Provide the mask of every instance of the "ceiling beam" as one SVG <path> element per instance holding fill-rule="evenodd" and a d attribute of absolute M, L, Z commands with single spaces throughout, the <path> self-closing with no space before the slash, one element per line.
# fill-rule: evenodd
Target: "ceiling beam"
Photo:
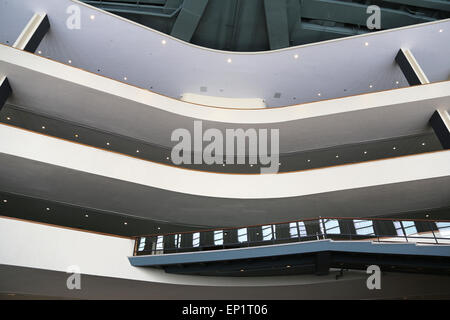
<path fill-rule="evenodd" d="M 0 77 L 0 112 L 3 107 L 7 99 L 8 99 L 12 92 L 8 79 L 4 76 L 2 77 Z"/>
<path fill-rule="evenodd" d="M 447 110 L 436 110 L 430 119 L 430 123 L 443 148 L 446 149 L 450 149 L 450 116 Z"/>
<path fill-rule="evenodd" d="M 383 0 L 386 2 L 401 4 L 407 5 L 410 6 L 414 6 L 424 8 L 439 10 L 447 11 L 450 12 L 450 2 L 447 0 Z"/>
<path fill-rule="evenodd" d="M 400 49 L 395 58 L 395 60 L 399 66 L 408 82 L 411 85 L 418 85 L 430 83 L 426 75 L 409 49 L 404 49 Z"/>
<path fill-rule="evenodd" d="M 329 21 L 351 24 L 361 26 L 366 26 L 367 19 L 369 16 L 367 13 L 367 5 L 357 3 L 345 2 L 333 0 L 303 0 L 301 9 L 303 18 L 324 20 Z M 414 15 L 403 11 L 385 8 L 381 8 L 381 28 L 384 29 L 394 28 L 412 24 L 434 21 L 435 19 L 425 16 Z"/>
<path fill-rule="evenodd" d="M 50 28 L 50 24 L 47 15 L 44 13 L 35 13 L 21 33 L 12 47 L 33 53 L 39 45 L 43 38 Z"/>

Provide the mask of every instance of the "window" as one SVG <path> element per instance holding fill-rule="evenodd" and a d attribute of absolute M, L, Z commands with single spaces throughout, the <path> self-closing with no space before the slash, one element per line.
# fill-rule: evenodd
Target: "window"
<path fill-rule="evenodd" d="M 193 247 L 199 247 L 200 243 L 200 234 L 201 233 L 197 232 L 193 234 Z"/>
<path fill-rule="evenodd" d="M 158 236 L 157 239 L 156 246 L 156 250 L 163 250 L 163 236 Z"/>
<path fill-rule="evenodd" d="M 215 231 L 214 232 L 214 245 L 223 245 L 223 230 L 217 230 Z"/>
<path fill-rule="evenodd" d="M 138 248 L 138 251 L 143 251 L 145 247 L 146 242 L 146 238 L 145 237 L 141 237 L 140 240 Z"/>
<path fill-rule="evenodd" d="M 402 223 L 405 231 L 406 233 L 406 235 L 417 234 L 417 230 L 414 221 L 403 221 Z"/>
<path fill-rule="evenodd" d="M 293 223 L 289 223 L 289 229 L 290 237 L 293 238 L 297 238 L 298 236 L 298 231 L 297 222 L 291 222 Z"/>
<path fill-rule="evenodd" d="M 405 232 L 406 234 L 406 236 L 414 234 L 418 233 L 417 232 L 417 231 L 414 221 L 394 221 L 394 226 L 396 230 L 398 236 L 405 236 Z M 402 227 L 403 225 L 403 229 Z"/>
<path fill-rule="evenodd" d="M 246 242 L 248 241 L 247 228 L 240 228 L 242 229 L 238 229 L 238 241 L 241 243 Z"/>
<path fill-rule="evenodd" d="M 265 225 L 267 226 L 263 226 L 262 229 L 263 240 L 271 240 L 276 238 L 274 233 L 273 230 L 273 226 L 271 225 Z"/>
<path fill-rule="evenodd" d="M 373 221 L 369 220 L 354 220 L 354 225 L 356 230 L 356 234 L 359 235 L 374 235 Z"/>
<path fill-rule="evenodd" d="M 338 220 L 334 219 L 321 219 L 320 229 L 322 234 L 341 234 L 339 225 Z M 325 231 L 324 229 L 325 227 Z"/>
<path fill-rule="evenodd" d="M 180 248 L 181 244 L 181 234 L 176 234 L 175 237 L 175 246 L 176 248 Z"/>
<path fill-rule="evenodd" d="M 307 235 L 306 228 L 304 222 L 300 221 L 301 222 L 295 222 L 289 223 L 289 229 L 290 237 L 293 238 L 300 237 L 298 236 L 303 237 Z"/>
<path fill-rule="evenodd" d="M 304 222 L 298 222 L 298 226 L 300 234 L 300 237 L 308 236 L 307 235 L 306 227 Z"/>
<path fill-rule="evenodd" d="M 436 222 L 436 225 L 439 231 L 439 236 L 444 237 L 450 237 L 450 222 Z"/>

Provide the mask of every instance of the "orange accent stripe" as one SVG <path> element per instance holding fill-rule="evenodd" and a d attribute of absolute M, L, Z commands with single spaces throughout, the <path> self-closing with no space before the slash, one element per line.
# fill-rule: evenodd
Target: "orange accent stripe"
<path fill-rule="evenodd" d="M 275 109 L 291 107 L 299 107 L 310 104 L 325 101 L 329 101 L 359 96 L 391 91 L 395 90 L 399 90 L 406 89 L 418 86 L 426 86 L 434 84 L 441 83 L 450 82 L 450 80 L 444 80 L 440 81 L 432 82 L 425 84 L 405 87 L 399 88 L 394 88 L 385 90 L 369 92 L 352 95 L 341 97 L 306 102 L 298 104 L 287 105 L 283 106 L 272 107 L 258 108 L 233 108 L 227 107 L 213 106 L 190 102 L 188 102 L 175 98 L 156 92 L 150 90 L 146 88 L 141 87 L 99 74 L 86 70 L 85 69 L 61 62 L 57 60 L 32 53 L 19 49 L 13 47 L 2 43 L 0 45 L 16 50 L 44 59 L 69 67 L 83 71 L 97 76 L 124 84 L 138 89 L 145 90 L 149 92 L 169 99 L 203 107 L 219 109 L 228 110 L 255 111 Z"/>
<path fill-rule="evenodd" d="M 124 236 L 112 234 L 83 229 L 71 227 L 62 226 L 58 225 L 30 220 L 19 218 L 0 215 L 0 219 L 4 219 L 15 220 L 29 223 L 42 225 L 52 227 L 63 229 L 88 233 L 100 235 L 125 239 L 133 240 L 136 238 L 133 236 Z"/>
<path fill-rule="evenodd" d="M 44 133 L 27 129 L 17 126 L 10 124 L 0 122 L 0 125 L 2 125 L 44 136 L 75 144 L 90 148 L 112 153 L 131 158 L 152 163 L 170 167 L 184 170 L 188 170 L 198 172 L 217 174 L 238 175 L 261 175 L 261 173 L 232 173 L 211 171 L 196 169 L 187 168 L 169 164 L 162 163 L 119 152 L 90 145 L 54 136 Z M 356 163 L 348 163 L 322 167 L 316 168 L 307 169 L 291 171 L 279 172 L 274 174 L 281 174 L 296 173 L 322 169 L 340 167 L 345 166 L 356 165 L 362 163 L 367 163 L 402 158 L 411 157 L 424 154 L 431 154 L 445 152 L 450 152 L 450 150 L 439 150 L 435 151 L 432 151 L 415 154 L 405 155 L 398 156 L 380 159 L 371 160 L 367 160 Z"/>

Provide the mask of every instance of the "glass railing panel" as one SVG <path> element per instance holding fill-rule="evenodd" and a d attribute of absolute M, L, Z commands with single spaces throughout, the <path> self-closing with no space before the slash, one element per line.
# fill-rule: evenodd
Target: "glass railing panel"
<path fill-rule="evenodd" d="M 195 249 L 194 248 L 193 243 L 193 234 L 191 233 L 183 233 L 177 235 L 175 240 L 177 249 L 177 252 L 184 252 Z"/>
<path fill-rule="evenodd" d="M 292 227 L 290 223 L 286 223 L 273 225 L 274 231 L 275 232 L 274 237 L 274 241 L 275 239 L 277 243 L 285 243 L 293 241 L 298 241 L 298 230 L 296 225 L 296 221 Z"/>
<path fill-rule="evenodd" d="M 249 244 L 252 245 L 258 245 L 263 242 L 262 232 L 262 228 L 261 226 L 258 226 L 254 227 L 248 227 L 248 232 Z"/>
<path fill-rule="evenodd" d="M 438 243 L 445 244 L 450 244 L 450 222 L 437 222 L 435 223 L 436 229 L 434 232 L 437 239 Z"/>
<path fill-rule="evenodd" d="M 202 231 L 204 232 L 200 232 L 200 248 L 203 250 L 216 249 L 213 247 L 216 247 L 215 242 L 215 232 L 213 231 Z"/>
<path fill-rule="evenodd" d="M 311 220 L 303 221 L 302 224 L 299 224 L 300 236 L 300 241 L 307 241 L 324 239 L 325 238 L 323 234 L 322 233 L 320 225 L 321 225 L 321 219 L 316 219 L 318 220 Z"/>

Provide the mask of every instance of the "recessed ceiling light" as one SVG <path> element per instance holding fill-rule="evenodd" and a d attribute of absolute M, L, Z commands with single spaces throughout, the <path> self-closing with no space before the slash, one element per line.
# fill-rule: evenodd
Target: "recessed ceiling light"
<path fill-rule="evenodd" d="M 90 19 L 93 20 L 95 19 L 95 15 L 90 15 Z"/>
<path fill-rule="evenodd" d="M 296 53 L 294 56 L 294 59 L 298 59 L 299 57 L 298 53 L 297 55 Z"/>
<path fill-rule="evenodd" d="M 339 155 L 336 155 L 336 158 L 339 158 Z"/>
<path fill-rule="evenodd" d="M 125 82 L 127 79 L 127 77 L 124 77 Z"/>
<path fill-rule="evenodd" d="M 166 40 L 164 39 L 160 42 L 164 45 L 166 44 Z"/>
<path fill-rule="evenodd" d="M 141 151 L 137 150 L 136 149 L 136 153 L 139 153 Z"/>
<path fill-rule="evenodd" d="M 396 147 L 394 145 L 393 150 L 396 150 Z"/>
<path fill-rule="evenodd" d="M 372 83 L 370 86 L 369 84 L 369 88 L 373 88 L 373 87 Z"/>
<path fill-rule="evenodd" d="M 159 230 L 162 228 L 158 227 L 158 231 Z"/>
<path fill-rule="evenodd" d="M 3 202 L 6 203 L 9 201 L 5 199 L 4 198 Z"/>
<path fill-rule="evenodd" d="M 46 127 L 44 126 L 40 127 L 43 129 L 46 129 Z"/>
<path fill-rule="evenodd" d="M 367 154 L 367 151 L 364 151 L 364 154 Z"/>
<path fill-rule="evenodd" d="M 85 214 L 86 219 L 88 217 L 90 216 L 87 214 Z"/>
<path fill-rule="evenodd" d="M 310 158 L 309 160 L 308 158 L 307 162 L 311 162 Z"/>
<path fill-rule="evenodd" d="M 227 60 L 228 63 L 231 63 L 232 61 L 231 57 L 230 59 L 229 57 Z"/>
<path fill-rule="evenodd" d="M 365 46 L 368 46 L 370 44 L 367 42 L 365 42 Z"/>
<path fill-rule="evenodd" d="M 68 60 L 68 63 L 71 64 L 72 62 L 72 60 Z"/>
<path fill-rule="evenodd" d="M 48 207 L 47 206 L 46 211 L 50 211 L 50 208 Z"/>
<path fill-rule="evenodd" d="M 110 144 L 110 142 L 108 142 L 105 144 L 109 146 Z"/>
<path fill-rule="evenodd" d="M 427 144 L 424 142 L 422 142 L 422 146 L 425 146 Z"/>
<path fill-rule="evenodd" d="M 11 119 L 9 116 L 5 118 L 8 120 L 12 120 Z"/>
<path fill-rule="evenodd" d="M 394 82 L 397 84 L 399 84 L 399 81 Z"/>
<path fill-rule="evenodd" d="M 124 225 L 127 225 L 127 222 L 124 222 Z"/>

